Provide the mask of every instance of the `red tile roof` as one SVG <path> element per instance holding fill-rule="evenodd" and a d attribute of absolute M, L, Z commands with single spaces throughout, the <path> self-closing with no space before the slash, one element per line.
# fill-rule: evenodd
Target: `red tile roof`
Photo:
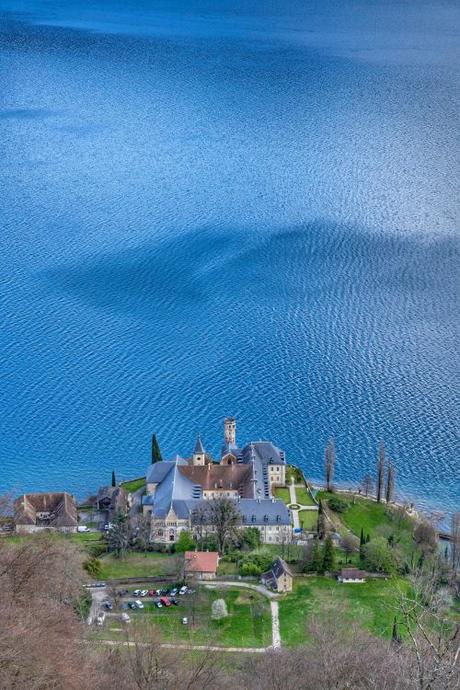
<path fill-rule="evenodd" d="M 199 552 L 185 551 L 185 566 L 187 572 L 199 572 L 216 573 L 219 559 L 219 556 L 217 552 Z"/>

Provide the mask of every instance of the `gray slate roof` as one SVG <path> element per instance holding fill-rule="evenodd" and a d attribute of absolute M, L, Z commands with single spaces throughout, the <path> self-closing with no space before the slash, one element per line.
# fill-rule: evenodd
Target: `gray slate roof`
<path fill-rule="evenodd" d="M 194 454 L 205 454 L 205 451 L 200 435 L 198 435 L 196 441 L 195 447 L 194 450 Z"/>

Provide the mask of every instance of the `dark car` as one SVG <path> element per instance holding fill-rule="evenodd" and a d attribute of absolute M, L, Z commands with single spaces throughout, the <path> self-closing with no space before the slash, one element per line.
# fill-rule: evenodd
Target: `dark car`
<path fill-rule="evenodd" d="M 129 604 L 128 605 L 130 609 L 135 609 L 137 608 L 135 603 L 131 601 L 127 603 Z"/>
<path fill-rule="evenodd" d="M 175 598 L 170 598 L 170 601 L 173 605 L 178 606 L 180 602 Z"/>

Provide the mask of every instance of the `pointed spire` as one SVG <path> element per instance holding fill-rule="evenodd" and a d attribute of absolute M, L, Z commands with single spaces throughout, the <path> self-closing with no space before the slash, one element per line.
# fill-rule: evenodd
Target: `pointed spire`
<path fill-rule="evenodd" d="M 202 442 L 200 434 L 198 434 L 195 446 L 194 453 L 195 454 L 205 454 L 205 450 Z"/>

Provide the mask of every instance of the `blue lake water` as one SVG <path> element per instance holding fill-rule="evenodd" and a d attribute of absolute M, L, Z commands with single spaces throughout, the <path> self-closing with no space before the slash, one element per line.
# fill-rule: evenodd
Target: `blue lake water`
<path fill-rule="evenodd" d="M 1 327 L 0 490 L 67 489 L 81 496 L 109 479 L 113 467 L 119 478 L 141 475 L 149 459 L 150 433 L 156 430 L 164 455 L 191 452 L 198 429 L 211 452 L 219 451 L 224 415 L 237 416 L 239 441 L 270 437 L 313 477 L 321 477 L 325 443 L 334 435 L 337 448 L 337 479 L 358 481 L 374 464 L 378 440 L 382 437 L 397 468 L 399 491 L 450 511 L 460 503 L 458 310 L 459 284 L 459 216 L 460 10 L 457 3 L 383 0 L 188 0 L 76 2 L 1 0 L 0 125 Z"/>

